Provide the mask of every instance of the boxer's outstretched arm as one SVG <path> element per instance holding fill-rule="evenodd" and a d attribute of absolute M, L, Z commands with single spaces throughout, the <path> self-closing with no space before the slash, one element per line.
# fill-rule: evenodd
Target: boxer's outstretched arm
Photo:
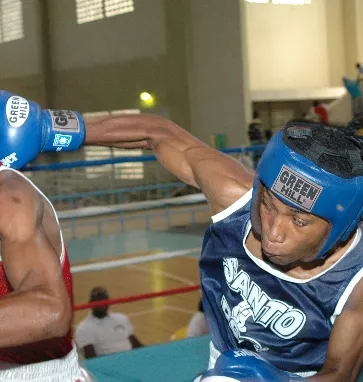
<path fill-rule="evenodd" d="M 0 348 L 15 346 L 56 337 L 63 337 L 70 328 L 72 316 L 71 302 L 67 292 L 58 255 L 42 227 L 42 220 L 44 209 L 44 205 L 41 197 L 31 185 L 19 175 L 11 171 L 1 171 L 0 176 L 0 228 L 1 256 L 6 276 L 14 291 L 8 295 L 0 298 Z"/>
<path fill-rule="evenodd" d="M 86 132 L 85 145 L 100 145 L 112 147 L 131 149 L 139 148 L 152 150 L 157 157 L 160 163 L 181 180 L 186 183 L 202 190 L 206 197 L 214 213 L 221 211 L 233 203 L 252 187 L 254 174 L 252 170 L 245 168 L 242 164 L 230 157 L 213 149 L 174 123 L 160 116 L 146 115 L 130 115 L 101 118 L 86 121 Z"/>
<path fill-rule="evenodd" d="M 358 374 L 363 364 L 363 280 L 357 284 L 347 302 L 342 313 L 335 321 L 329 342 L 327 354 L 323 369 L 319 373 L 312 377 L 308 378 L 308 382 L 355 382 Z"/>

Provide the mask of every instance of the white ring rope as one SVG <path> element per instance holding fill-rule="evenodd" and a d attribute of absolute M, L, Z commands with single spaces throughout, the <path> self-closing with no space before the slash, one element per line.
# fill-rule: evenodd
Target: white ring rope
<path fill-rule="evenodd" d="M 200 247 L 193 248 L 184 250 L 165 252 L 154 255 L 149 255 L 126 259 L 115 260 L 96 263 L 72 266 L 71 271 L 72 273 L 76 273 L 94 271 L 98 271 L 113 268 L 131 265 L 149 262 L 154 261 L 163 260 L 180 257 L 188 255 L 195 253 L 200 253 Z"/>

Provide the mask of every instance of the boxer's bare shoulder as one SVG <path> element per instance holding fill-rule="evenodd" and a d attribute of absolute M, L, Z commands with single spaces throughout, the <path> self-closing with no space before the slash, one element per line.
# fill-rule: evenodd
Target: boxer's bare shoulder
<path fill-rule="evenodd" d="M 0 171 L 0 225 L 1 261 L 8 282 L 15 293 L 11 293 L 5 298 L 0 300 L 0 307 L 4 317 L 10 316 L 8 321 L 3 320 L 0 335 L 0 341 L 4 347 L 11 346 L 17 346 L 52 338 L 65 336 L 69 331 L 72 314 L 71 304 L 65 284 L 57 250 L 44 227 L 43 220 L 45 205 L 44 198 L 30 182 L 20 174 L 12 171 Z M 32 321 L 22 319 L 31 314 L 33 319 Z M 55 216 L 52 221 L 56 222 Z"/>
<path fill-rule="evenodd" d="M 32 184 L 19 174 L 13 171 L 0 171 L 0 233 L 1 239 L 18 240 L 27 240 L 34 232 L 39 225 L 43 216 L 44 204 L 41 196 L 32 185 Z"/>
<path fill-rule="evenodd" d="M 33 238 L 37 230 L 42 230 L 52 246 L 60 257 L 62 250 L 62 244 L 59 225 L 53 208 L 49 202 L 34 186 L 31 182 L 18 172 L 11 170 L 7 171 L 0 171 L 0 240 L 4 239 L 21 242 Z"/>

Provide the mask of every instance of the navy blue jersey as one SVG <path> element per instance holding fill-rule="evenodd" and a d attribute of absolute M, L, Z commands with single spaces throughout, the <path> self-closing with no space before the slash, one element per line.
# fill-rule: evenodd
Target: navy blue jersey
<path fill-rule="evenodd" d="M 308 280 L 297 279 L 286 275 L 267 263 L 253 256 L 245 246 L 245 241 L 251 229 L 250 214 L 252 190 L 226 210 L 213 217 L 213 223 L 208 228 L 204 238 L 200 263 L 203 298 L 203 304 L 214 345 L 220 352 L 237 348 L 243 348 L 259 352 L 264 358 L 279 368 L 292 372 L 317 371 L 321 369 L 325 360 L 328 342 L 335 318 L 340 314 L 353 288 L 363 276 L 362 258 L 363 242 L 360 225 L 349 249 L 344 256 L 330 268 Z"/>

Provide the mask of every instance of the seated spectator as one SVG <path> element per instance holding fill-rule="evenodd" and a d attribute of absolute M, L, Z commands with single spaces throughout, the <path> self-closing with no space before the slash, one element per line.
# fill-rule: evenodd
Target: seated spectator
<path fill-rule="evenodd" d="M 253 113 L 253 119 L 249 125 L 248 130 L 248 134 L 250 141 L 252 145 L 257 144 L 261 144 L 263 141 L 263 129 L 259 114 L 256 110 Z"/>
<path fill-rule="evenodd" d="M 362 82 L 363 80 L 363 66 L 358 62 L 357 64 L 356 62 L 357 76 L 357 80 L 358 82 Z"/>
<path fill-rule="evenodd" d="M 268 126 L 265 130 L 265 141 L 268 142 L 272 137 L 273 133 L 271 128 L 269 127 Z"/>
<path fill-rule="evenodd" d="M 189 323 L 187 328 L 186 337 L 192 337 L 204 335 L 209 333 L 209 328 L 208 328 L 204 313 L 203 304 L 202 306 L 202 302 L 200 299 L 198 306 L 198 311 L 194 314 Z"/>
<path fill-rule="evenodd" d="M 92 313 L 81 322 L 76 329 L 75 338 L 78 347 L 83 353 L 85 358 L 92 358 L 98 356 L 131 350 L 131 349 L 143 346 L 135 335 L 133 327 L 128 317 L 125 314 L 109 312 L 109 306 L 101 306 L 92 309 Z M 100 301 L 110 299 L 107 290 L 101 287 L 94 287 L 91 292 L 89 302 Z"/>
<path fill-rule="evenodd" d="M 326 124 L 328 124 L 328 109 L 326 105 L 318 101 L 314 101 L 313 104 L 314 113 L 316 114 L 319 123 L 320 122 Z"/>

